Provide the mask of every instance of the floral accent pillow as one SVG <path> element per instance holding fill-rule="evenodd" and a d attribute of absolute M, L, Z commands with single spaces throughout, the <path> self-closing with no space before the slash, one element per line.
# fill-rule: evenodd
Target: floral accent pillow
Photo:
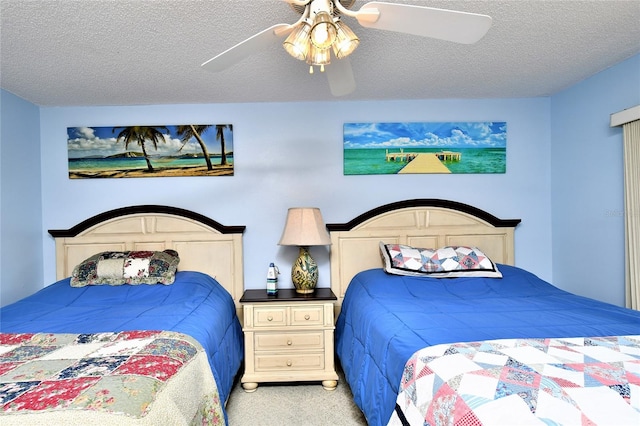
<path fill-rule="evenodd" d="M 441 278 L 462 277 L 482 277 L 501 278 L 502 276 L 495 263 L 476 247 L 456 246 L 447 246 L 436 249 L 424 248 L 415 248 L 410 246 L 398 244 L 386 244 L 380 241 L 380 247 L 385 271 L 391 274 L 413 276 L 425 276 Z"/>
<path fill-rule="evenodd" d="M 93 255 L 75 267 L 72 274 L 70 283 L 72 287 L 83 287 L 89 285 L 110 285 L 114 286 L 126 284 L 158 284 L 171 285 L 175 279 L 175 274 L 180 260 L 177 252 L 173 250 L 165 250 L 163 251 L 136 251 L 114 252 L 104 252 Z"/>

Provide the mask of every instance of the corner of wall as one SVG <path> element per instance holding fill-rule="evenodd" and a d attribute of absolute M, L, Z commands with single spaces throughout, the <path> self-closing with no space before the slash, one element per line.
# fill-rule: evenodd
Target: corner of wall
<path fill-rule="evenodd" d="M 41 162 L 40 149 L 40 107 L 1 89 L 0 94 L 0 224 L 0 252 L 1 256 L 0 273 L 0 305 L 8 304 L 41 289 L 43 284 L 42 225 Z"/>

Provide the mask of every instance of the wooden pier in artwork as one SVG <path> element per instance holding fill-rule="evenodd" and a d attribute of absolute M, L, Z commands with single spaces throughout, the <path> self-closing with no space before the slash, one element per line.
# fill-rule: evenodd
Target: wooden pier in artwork
<path fill-rule="evenodd" d="M 402 148 L 399 152 L 390 152 L 386 149 L 386 161 L 399 162 L 407 162 L 408 164 L 398 172 L 399 174 L 412 173 L 452 173 L 441 161 L 460 161 L 462 153 L 449 151 L 442 151 L 433 153 L 415 152 L 404 152 Z"/>
<path fill-rule="evenodd" d="M 442 151 L 434 154 L 440 159 L 438 160 L 445 161 L 460 161 L 461 157 L 461 153 L 459 152 L 446 151 Z"/>
<path fill-rule="evenodd" d="M 405 152 L 401 147 L 400 152 L 389 152 L 387 148 L 386 153 L 386 161 L 397 162 L 409 162 L 418 156 L 424 154 L 431 154 L 436 156 L 439 160 L 444 161 L 460 161 L 461 157 L 461 153 L 457 152 L 449 151 L 442 151 L 434 153 Z"/>

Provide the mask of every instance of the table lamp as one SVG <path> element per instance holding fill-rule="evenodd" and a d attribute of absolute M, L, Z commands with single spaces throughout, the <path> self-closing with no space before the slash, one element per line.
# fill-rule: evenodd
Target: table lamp
<path fill-rule="evenodd" d="M 309 253 L 309 246 L 331 245 L 331 241 L 322 218 L 319 208 L 309 207 L 303 208 L 289 208 L 282 236 L 278 244 L 285 246 L 297 246 L 300 248 L 298 257 L 292 267 L 291 276 L 296 292 L 304 294 L 313 293 L 318 280 L 318 265 Z"/>

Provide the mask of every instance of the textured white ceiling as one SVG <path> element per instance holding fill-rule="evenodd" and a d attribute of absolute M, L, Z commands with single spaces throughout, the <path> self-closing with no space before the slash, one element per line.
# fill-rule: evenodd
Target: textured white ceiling
<path fill-rule="evenodd" d="M 340 98 L 332 97 L 324 73 L 309 74 L 307 65 L 292 58 L 277 44 L 220 73 L 212 73 L 201 69 L 200 64 L 228 48 L 273 24 L 294 22 L 299 16 L 285 2 L 273 0 L 0 0 L 0 79 L 2 88 L 38 105 L 55 106 L 306 101 L 454 98 L 499 98 L 548 96 L 640 52 L 640 0 L 592 0 L 586 1 L 546 0 L 388 1 L 487 14 L 493 18 L 493 26 L 481 41 L 473 45 L 462 45 L 409 35 L 364 28 L 351 18 L 343 18 L 361 38 L 360 46 L 350 57 L 357 85 L 355 92 Z M 366 1 L 357 0 L 352 8 L 359 9 Z"/>

